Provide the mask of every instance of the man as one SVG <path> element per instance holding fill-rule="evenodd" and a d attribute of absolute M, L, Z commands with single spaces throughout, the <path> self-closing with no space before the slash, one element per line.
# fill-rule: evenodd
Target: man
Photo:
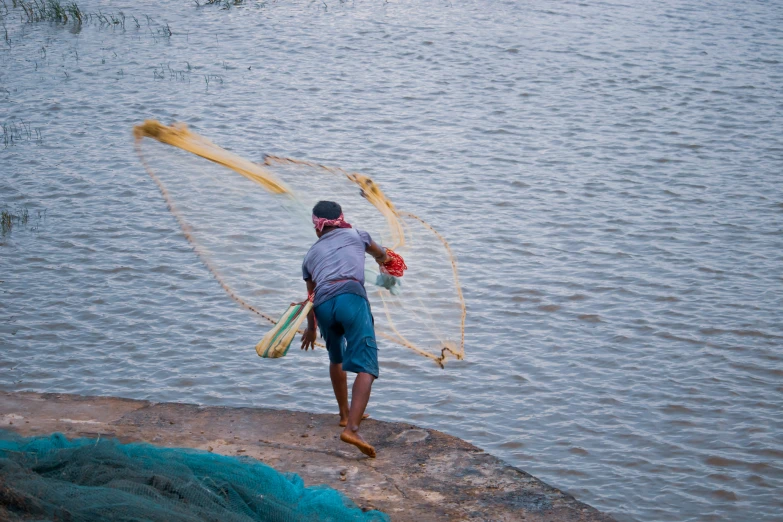
<path fill-rule="evenodd" d="M 372 255 L 380 266 L 389 260 L 385 249 L 374 242 L 368 233 L 353 228 L 345 222 L 340 204 L 329 201 L 320 201 L 314 206 L 312 218 L 318 240 L 307 253 L 303 262 L 303 277 L 306 282 L 308 293 L 313 299 L 313 310 L 308 317 L 308 325 L 302 339 L 301 349 L 314 348 L 317 324 L 326 343 L 330 361 L 330 376 L 340 415 L 340 425 L 345 427 L 340 437 L 342 441 L 353 445 L 373 459 L 376 455 L 375 449 L 362 438 L 359 429 L 370 396 L 372 384 L 379 374 L 374 324 L 364 285 L 365 252 Z M 357 374 L 352 390 L 350 409 L 348 403 L 348 391 L 346 370 Z"/>

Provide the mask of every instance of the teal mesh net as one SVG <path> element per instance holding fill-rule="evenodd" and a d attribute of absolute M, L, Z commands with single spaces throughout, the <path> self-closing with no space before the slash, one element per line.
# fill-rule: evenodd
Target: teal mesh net
<path fill-rule="evenodd" d="M 113 521 L 217 522 L 280 521 L 389 521 L 388 516 L 378 511 L 363 511 L 338 491 L 325 487 L 305 487 L 299 475 L 281 473 L 249 457 L 228 457 L 197 450 L 164 448 L 143 444 L 121 444 L 115 440 L 82 438 L 68 441 L 61 433 L 43 437 L 23 438 L 6 431 L 0 431 L 0 520 Z"/>

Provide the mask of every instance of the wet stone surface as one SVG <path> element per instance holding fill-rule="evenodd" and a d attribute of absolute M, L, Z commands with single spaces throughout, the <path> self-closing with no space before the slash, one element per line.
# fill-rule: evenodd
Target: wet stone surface
<path fill-rule="evenodd" d="M 176 403 L 156 403 L 128 399 L 57 394 L 17 393 L 0 393 L 0 427 L 30 436 L 61 432 L 69 437 L 114 437 L 123 442 L 145 442 L 168 447 L 191 447 L 225 455 L 254 457 L 279 470 L 298 473 L 308 486 L 323 484 L 341 491 L 363 508 L 375 508 L 386 512 L 396 521 L 448 520 L 611 521 L 610 517 L 464 441 L 438 431 L 419 428 L 408 424 L 366 420 L 362 427 L 366 438 L 377 446 L 378 459 L 370 459 L 339 441 L 338 416 L 256 408 L 206 407 Z"/>

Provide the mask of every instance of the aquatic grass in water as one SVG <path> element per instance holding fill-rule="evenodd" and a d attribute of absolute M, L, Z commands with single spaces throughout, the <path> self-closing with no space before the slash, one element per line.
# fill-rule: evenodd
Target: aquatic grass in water
<path fill-rule="evenodd" d="M 14 7 L 21 7 L 27 18 L 27 22 L 34 22 L 47 21 L 64 24 L 70 21 L 74 23 L 81 24 L 85 17 L 83 13 L 76 3 L 63 4 L 56 0 L 33 0 L 29 2 L 14 0 Z"/>
<path fill-rule="evenodd" d="M 11 39 L 5 22 L 5 18 L 9 13 L 9 9 L 4 0 L 0 0 L 0 25 L 2 26 L 4 41 L 11 47 Z"/>
<path fill-rule="evenodd" d="M 204 75 L 205 82 L 206 86 L 206 91 L 207 89 L 208 91 L 210 82 L 218 82 L 223 85 L 223 78 L 219 75 L 210 74 L 208 75 Z"/>
<path fill-rule="evenodd" d="M 26 225 L 29 220 L 29 210 L 25 208 L 20 211 L 14 212 L 5 210 L 0 213 L 0 226 L 3 235 L 10 233 L 14 226 L 19 224 Z"/>
<path fill-rule="evenodd" d="M 5 235 L 12 230 L 13 226 L 14 219 L 12 214 L 6 211 L 2 211 L 0 215 L 0 224 L 2 231 L 2 235 Z"/>
<path fill-rule="evenodd" d="M 105 14 L 100 11 L 96 13 L 86 13 L 74 2 L 64 4 L 57 0 L 44 0 L 20 1 L 14 0 L 13 8 L 22 8 L 27 23 L 42 22 L 46 21 L 59 24 L 66 24 L 71 23 L 77 25 L 87 22 L 94 21 L 101 25 L 125 28 L 126 17 L 122 11 L 116 14 Z M 136 27 L 141 28 L 138 20 L 133 16 Z"/>
<path fill-rule="evenodd" d="M 46 22 L 54 25 L 69 26 L 72 32 L 77 33 L 81 31 L 83 25 L 92 24 L 99 27 L 126 30 L 126 14 L 122 11 L 115 13 L 105 13 L 101 11 L 89 13 L 82 10 L 75 2 L 63 3 L 58 0 L 13 0 L 12 5 L 6 0 L 0 0 L 0 33 L 10 48 L 14 39 L 8 23 L 15 20 L 23 24 Z M 160 39 L 166 41 L 173 36 L 174 32 L 169 24 L 156 22 L 150 15 L 144 15 L 149 34 L 156 43 Z M 127 16 L 132 20 L 132 27 L 138 31 L 142 29 L 142 25 L 138 17 L 131 14 Z M 9 94 L 8 90 L 0 86 L 0 91 Z M 70 80 L 69 73 L 64 73 L 65 79 Z M 25 32 L 21 31 L 19 38 L 24 37 Z M 35 61 L 36 71 L 39 63 Z"/>
<path fill-rule="evenodd" d="M 2 124 L 2 139 L 5 149 L 20 141 L 35 141 L 40 143 L 42 140 L 42 135 L 40 129 L 32 129 L 29 123 L 25 123 L 22 119 L 17 122 L 16 120 Z"/>
<path fill-rule="evenodd" d="M 208 5 L 215 5 L 222 6 L 222 9 L 229 9 L 233 6 L 239 6 L 243 4 L 245 0 L 205 0 L 204 3 L 199 3 L 199 0 L 194 0 L 197 7 L 200 7 Z"/>
<path fill-rule="evenodd" d="M 29 223 L 32 215 L 27 207 L 15 210 L 3 210 L 0 214 L 0 234 L 4 236 L 10 233 L 15 227 L 20 225 L 26 227 Z M 38 231 L 40 225 L 46 216 L 46 209 L 36 210 L 34 216 L 35 222 L 30 228 L 31 231 Z"/>

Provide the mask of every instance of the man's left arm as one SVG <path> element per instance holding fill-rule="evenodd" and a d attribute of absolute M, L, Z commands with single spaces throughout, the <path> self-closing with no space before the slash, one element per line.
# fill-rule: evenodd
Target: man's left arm
<path fill-rule="evenodd" d="M 306 350 L 315 348 L 315 343 L 317 335 L 317 321 L 315 315 L 314 308 L 312 308 L 308 314 L 307 319 L 308 324 L 306 329 L 302 336 L 301 350 L 302 349 Z M 308 294 L 308 298 L 314 294 L 316 284 L 311 278 L 305 279 Z"/>

